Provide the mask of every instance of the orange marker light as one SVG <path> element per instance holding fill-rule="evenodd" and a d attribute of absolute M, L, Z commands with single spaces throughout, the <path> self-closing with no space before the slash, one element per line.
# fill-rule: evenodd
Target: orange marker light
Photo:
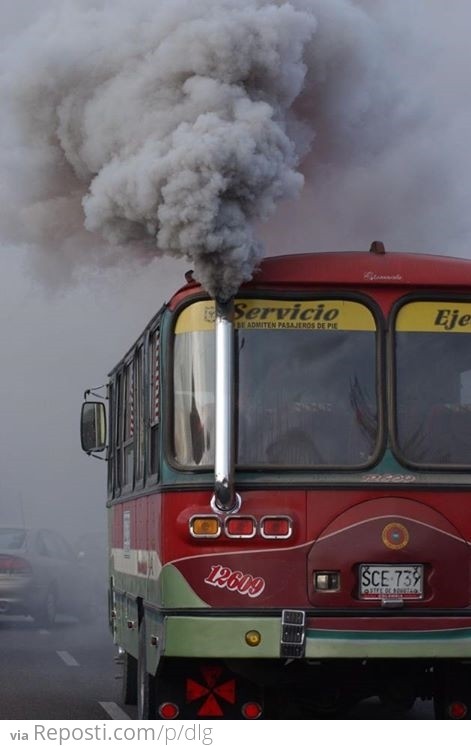
<path fill-rule="evenodd" d="M 252 647 L 255 647 L 259 645 L 261 641 L 261 635 L 259 631 L 255 630 L 249 630 L 245 635 L 245 640 L 247 644 Z"/>
<path fill-rule="evenodd" d="M 221 526 L 218 518 L 214 516 L 193 516 L 190 520 L 189 526 L 191 535 L 200 538 L 215 538 L 219 536 L 221 531 Z"/>

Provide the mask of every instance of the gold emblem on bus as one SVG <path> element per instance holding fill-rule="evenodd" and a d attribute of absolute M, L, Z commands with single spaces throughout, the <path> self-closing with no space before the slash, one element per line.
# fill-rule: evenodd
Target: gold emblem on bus
<path fill-rule="evenodd" d="M 402 524 L 395 522 L 386 525 L 382 531 L 382 540 L 384 545 L 391 550 L 399 550 L 407 546 L 409 542 L 409 533 L 406 527 Z"/>

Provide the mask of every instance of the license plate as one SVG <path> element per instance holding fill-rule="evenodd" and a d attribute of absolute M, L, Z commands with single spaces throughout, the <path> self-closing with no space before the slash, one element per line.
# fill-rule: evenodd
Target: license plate
<path fill-rule="evenodd" d="M 359 567 L 360 579 L 360 598 L 367 599 L 421 599 L 423 595 L 423 565 L 376 565 L 364 564 Z"/>

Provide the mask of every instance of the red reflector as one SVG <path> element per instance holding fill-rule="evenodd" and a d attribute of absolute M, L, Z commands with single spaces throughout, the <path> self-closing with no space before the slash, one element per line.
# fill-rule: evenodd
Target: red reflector
<path fill-rule="evenodd" d="M 259 718 L 262 713 L 262 708 L 260 704 L 255 702 L 247 702 L 242 707 L 242 714 L 244 718 L 249 719 L 255 719 Z"/>
<path fill-rule="evenodd" d="M 238 517 L 233 517 L 226 519 L 225 526 L 226 535 L 232 537 L 254 537 L 256 532 L 255 520 L 251 517 L 244 517 L 240 516 Z"/>
<path fill-rule="evenodd" d="M 262 536 L 272 538 L 288 538 L 291 534 L 292 528 L 291 519 L 283 516 L 278 517 L 274 516 L 270 516 L 262 519 Z"/>
<path fill-rule="evenodd" d="M 13 574 L 27 574 L 32 572 L 30 564 L 25 560 L 23 558 L 6 555 L 0 555 L 0 573 Z"/>
<path fill-rule="evenodd" d="M 227 702 L 231 704 L 235 704 L 236 694 L 236 684 L 235 679 L 232 679 L 214 688 L 214 692 L 220 697 Z"/>
<path fill-rule="evenodd" d="M 223 717 L 224 714 L 222 709 L 217 700 L 213 694 L 209 694 L 209 695 L 203 704 L 198 711 L 198 716 L 209 717 Z"/>
<path fill-rule="evenodd" d="M 170 702 L 166 702 L 159 706 L 158 712 L 162 719 L 173 719 L 177 718 L 179 713 L 179 709 L 177 705 Z"/>
<path fill-rule="evenodd" d="M 207 686 L 210 688 L 214 687 L 221 676 L 223 672 L 223 667 L 219 665 L 202 665 L 200 671 L 203 678 Z"/>
<path fill-rule="evenodd" d="M 186 682 L 186 701 L 191 702 L 204 696 L 210 692 L 206 686 L 202 685 L 190 678 Z"/>
<path fill-rule="evenodd" d="M 467 706 L 461 702 L 454 702 L 450 704 L 448 710 L 449 714 L 452 719 L 462 719 L 466 717 L 468 710 Z"/>

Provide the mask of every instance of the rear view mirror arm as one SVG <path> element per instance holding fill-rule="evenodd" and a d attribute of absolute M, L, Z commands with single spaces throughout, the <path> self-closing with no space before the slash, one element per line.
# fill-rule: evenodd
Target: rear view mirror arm
<path fill-rule="evenodd" d="M 97 387 L 91 388 L 84 391 L 84 400 L 87 401 L 88 397 L 93 395 L 94 397 L 105 400 L 108 400 L 109 396 L 108 395 L 108 384 L 103 384 Z M 96 393 L 97 392 L 104 388 L 106 389 L 106 394 L 104 395 Z"/>
<path fill-rule="evenodd" d="M 99 456 L 92 452 L 86 452 L 86 455 L 91 456 L 99 460 L 108 461 L 108 456 Z"/>

